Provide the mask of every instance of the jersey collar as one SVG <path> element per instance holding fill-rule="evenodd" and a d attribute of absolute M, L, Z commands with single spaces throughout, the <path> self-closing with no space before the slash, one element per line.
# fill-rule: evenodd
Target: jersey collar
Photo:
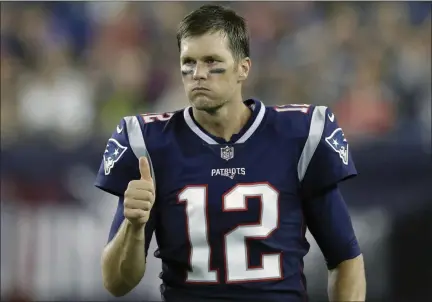
<path fill-rule="evenodd" d="M 266 109 L 262 102 L 257 100 L 249 99 L 244 102 L 252 111 L 252 115 L 246 124 L 241 131 L 233 136 L 230 142 L 225 142 L 222 138 L 216 137 L 210 134 L 201 127 L 195 120 L 192 114 L 192 109 L 190 106 L 184 109 L 184 118 L 186 123 L 193 132 L 201 139 L 207 143 L 213 145 L 220 144 L 224 144 L 231 143 L 238 144 L 246 142 L 254 133 L 257 130 L 264 118 L 265 113 Z"/>

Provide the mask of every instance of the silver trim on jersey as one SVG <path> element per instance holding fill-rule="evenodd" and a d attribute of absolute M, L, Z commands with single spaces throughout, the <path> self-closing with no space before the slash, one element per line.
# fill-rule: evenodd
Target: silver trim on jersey
<path fill-rule="evenodd" d="M 243 143 L 253 135 L 253 134 L 257 129 L 261 123 L 264 117 L 265 112 L 266 108 L 265 108 L 264 104 L 261 103 L 260 111 L 259 112 L 255 120 L 251 126 L 249 128 L 235 143 Z"/>
<path fill-rule="evenodd" d="M 215 145 L 218 144 L 217 142 L 206 134 L 196 125 L 191 116 L 189 112 L 189 111 L 191 107 L 189 106 L 190 107 L 186 107 L 183 112 L 184 118 L 186 123 L 195 134 L 207 143 L 211 145 Z"/>
<path fill-rule="evenodd" d="M 184 118 L 186 123 L 193 132 L 199 137 L 207 143 L 213 145 L 219 144 L 215 140 L 202 131 L 196 124 L 190 114 L 189 111 L 191 107 L 186 107 L 183 112 Z M 258 128 L 262 121 L 265 115 L 266 107 L 260 102 L 261 106 L 258 114 L 256 118 L 252 124 L 246 132 L 236 141 L 233 143 L 236 144 L 243 143 L 251 137 Z"/>
<path fill-rule="evenodd" d="M 319 144 L 324 130 L 326 118 L 326 113 L 327 107 L 323 106 L 316 106 L 312 114 L 311 122 L 308 137 L 299 160 L 297 169 L 298 173 L 298 178 L 301 183 L 306 173 L 307 169 L 314 154 Z"/>
<path fill-rule="evenodd" d="M 156 182 L 155 177 L 153 166 L 150 155 L 147 148 L 138 118 L 135 116 L 129 116 L 124 118 L 126 125 L 129 142 L 131 148 L 138 160 L 142 156 L 147 157 L 150 165 L 151 173 L 154 183 Z"/>

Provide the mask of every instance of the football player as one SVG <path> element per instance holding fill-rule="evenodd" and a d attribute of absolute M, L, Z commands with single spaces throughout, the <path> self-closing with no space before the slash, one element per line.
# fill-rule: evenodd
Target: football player
<path fill-rule="evenodd" d="M 177 37 L 180 54 L 180 67 L 185 91 L 191 106 L 172 113 L 135 115 L 122 118 L 107 144 L 95 186 L 119 197 L 118 207 L 102 257 L 103 278 L 106 289 L 115 296 L 123 296 L 137 286 L 145 273 L 147 251 L 154 232 L 158 246 L 155 256 L 162 260 L 161 291 L 163 299 L 168 302 L 244 301 L 288 302 L 304 301 L 307 297 L 306 282 L 303 272 L 303 259 L 310 247 L 305 237 L 306 227 L 311 231 L 324 255 L 329 271 L 329 297 L 331 301 L 365 301 L 365 280 L 363 260 L 346 205 L 338 188 L 340 182 L 357 174 L 349 149 L 349 145 L 332 112 L 324 106 L 294 105 L 267 107 L 258 99 L 242 99 L 242 86 L 251 71 L 248 34 L 244 19 L 231 10 L 217 5 L 205 5 L 185 17 L 180 24 Z"/>

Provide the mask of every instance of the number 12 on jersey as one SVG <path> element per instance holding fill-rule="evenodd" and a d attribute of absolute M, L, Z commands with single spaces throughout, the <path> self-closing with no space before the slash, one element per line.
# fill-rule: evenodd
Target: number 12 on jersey
<path fill-rule="evenodd" d="M 249 253 L 246 243 L 246 239 L 264 239 L 270 236 L 279 226 L 279 192 L 267 183 L 257 183 L 253 184 L 238 184 L 222 196 L 222 208 L 223 212 L 242 211 L 248 211 L 247 199 L 255 197 L 260 199 L 261 207 L 260 220 L 255 224 L 244 224 L 238 226 L 224 235 L 224 244 L 226 279 L 226 283 L 241 283 L 245 282 L 278 280 L 282 278 L 281 253 L 265 254 L 261 256 L 261 267 L 251 268 L 249 264 Z M 211 269 L 211 249 L 208 238 L 208 227 L 209 219 L 207 215 L 208 189 L 206 185 L 186 186 L 178 195 L 180 203 L 185 203 L 185 208 L 187 223 L 187 230 L 191 248 L 189 261 L 192 270 L 187 273 L 186 283 L 219 283 L 221 277 L 217 269 Z"/>

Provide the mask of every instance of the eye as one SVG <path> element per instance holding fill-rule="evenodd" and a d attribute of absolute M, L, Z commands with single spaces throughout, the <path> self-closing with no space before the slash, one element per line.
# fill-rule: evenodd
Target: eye
<path fill-rule="evenodd" d="M 196 63 L 191 59 L 184 59 L 183 61 L 183 65 L 192 65 Z"/>
<path fill-rule="evenodd" d="M 207 58 L 205 61 L 206 63 L 212 65 L 210 64 L 215 64 L 217 61 L 213 58 Z"/>

